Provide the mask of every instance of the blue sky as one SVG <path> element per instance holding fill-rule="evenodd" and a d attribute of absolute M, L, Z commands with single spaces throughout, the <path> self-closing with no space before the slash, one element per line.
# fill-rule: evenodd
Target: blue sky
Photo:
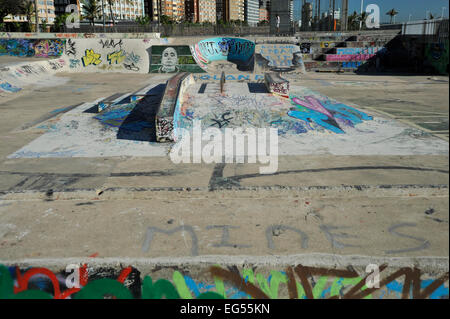
<path fill-rule="evenodd" d="M 425 18 L 426 12 L 428 9 L 436 17 L 440 17 L 442 13 L 442 7 L 446 7 L 444 14 L 445 17 L 449 18 L 449 4 L 448 0 L 364 0 L 364 8 L 369 4 L 375 4 L 380 7 L 381 23 L 389 23 L 390 17 L 386 15 L 386 12 L 393 8 L 400 13 L 395 17 L 395 22 L 401 22 L 408 21 L 410 13 L 412 15 L 411 20 L 419 20 Z M 349 14 L 356 10 L 359 14 L 361 5 L 361 0 L 349 0 Z M 328 0 L 321 0 L 321 10 L 324 11 L 328 9 L 329 4 Z M 301 6 L 301 0 L 294 0 L 294 12 Z M 341 7 L 341 0 L 335 0 L 336 7 Z M 306 0 L 309 2 L 315 2 L 315 0 Z M 296 16 L 297 12 L 295 12 Z"/>

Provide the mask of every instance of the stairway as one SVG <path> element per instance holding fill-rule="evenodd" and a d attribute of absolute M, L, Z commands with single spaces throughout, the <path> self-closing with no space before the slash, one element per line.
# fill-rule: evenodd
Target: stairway
<path fill-rule="evenodd" d="M 386 50 L 385 45 L 398 35 L 398 31 L 376 32 L 372 33 L 366 32 L 362 32 L 358 34 L 326 33 L 315 33 L 312 37 L 307 34 L 300 34 L 297 38 L 302 54 L 304 64 L 307 72 L 354 72 L 368 67 L 368 65 L 375 66 L 376 54 L 383 54 Z"/>

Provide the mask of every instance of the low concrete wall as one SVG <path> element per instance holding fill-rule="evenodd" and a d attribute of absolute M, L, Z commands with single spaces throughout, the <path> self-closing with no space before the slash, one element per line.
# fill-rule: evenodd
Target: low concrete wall
<path fill-rule="evenodd" d="M 179 73 L 167 81 L 165 91 L 155 119 L 156 131 L 156 140 L 159 142 L 169 142 L 178 140 L 177 122 L 179 121 L 178 116 L 183 99 L 184 93 L 188 86 L 196 83 L 192 74 L 183 72 L 184 73 Z"/>
<path fill-rule="evenodd" d="M 449 287 L 448 258 L 396 258 L 388 259 L 363 257 L 314 254 L 310 255 L 259 257 L 242 257 L 216 256 L 192 258 L 170 258 L 131 260 L 122 260 L 95 258 L 51 260 L 39 260 L 24 262 L 0 262 L 0 299 L 25 297 L 29 298 L 80 299 L 97 299 L 107 295 L 113 295 L 117 298 L 141 299 L 185 299 L 208 298 L 237 299 L 326 299 L 330 298 L 367 299 L 449 299 Z"/>

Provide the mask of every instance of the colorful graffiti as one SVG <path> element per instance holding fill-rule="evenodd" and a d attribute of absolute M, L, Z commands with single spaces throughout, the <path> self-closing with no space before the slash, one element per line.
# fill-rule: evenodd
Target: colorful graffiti
<path fill-rule="evenodd" d="M 312 96 L 305 96 L 304 98 L 294 97 L 291 98 L 292 102 L 297 108 L 297 110 L 289 111 L 287 115 L 308 122 L 313 122 L 332 132 L 340 134 L 345 133 L 338 122 L 342 123 L 344 125 L 353 126 L 360 123 L 364 120 L 372 120 L 372 117 L 364 113 L 346 105 L 339 103 L 333 103 L 329 101 L 320 101 Z"/>
<path fill-rule="evenodd" d="M 189 272 L 173 271 L 170 279 L 160 278 L 155 280 L 148 274 L 142 278 L 139 270 L 131 266 L 119 269 L 107 268 L 96 268 L 83 264 L 69 267 L 56 273 L 46 268 L 30 268 L 22 271 L 18 266 L 8 267 L 0 265 L 0 299 L 101 299 L 105 298 L 128 299 L 286 299 L 438 299 L 449 299 L 448 272 L 435 276 L 435 278 L 423 279 L 424 275 L 419 268 L 403 268 L 390 270 L 387 264 L 379 265 L 379 285 L 369 285 L 372 273 L 364 273 L 360 275 L 351 265 L 346 269 L 304 266 L 304 265 L 289 266 L 282 270 L 259 270 L 255 267 L 243 268 L 236 266 L 225 268 L 218 266 L 205 267 L 196 272 L 201 274 L 202 280 L 197 282 Z"/>
<path fill-rule="evenodd" d="M 374 54 L 335 54 L 327 54 L 326 57 L 326 61 L 336 61 L 340 62 L 353 61 L 365 61 L 370 59 L 374 57 L 376 55 Z"/>
<path fill-rule="evenodd" d="M 119 64 L 123 62 L 125 60 L 126 56 L 122 50 L 118 50 L 120 51 L 113 52 L 107 55 L 107 58 L 109 62 L 109 64 Z"/>
<path fill-rule="evenodd" d="M 34 40 L 18 39 L 0 39 L 0 55 L 6 55 L 17 56 L 21 57 L 28 56 L 28 57 L 32 56 L 36 53 L 33 48 Z"/>
<path fill-rule="evenodd" d="M 83 66 L 86 67 L 90 65 L 98 65 L 103 62 L 102 61 L 101 58 L 101 54 L 97 53 L 94 52 L 94 50 L 86 49 L 84 58 L 83 56 L 82 58 Z"/>
<path fill-rule="evenodd" d="M 64 50 L 65 44 L 65 40 L 54 39 L 48 40 L 39 40 L 17 39 L 0 39 L 0 55 L 9 55 L 23 57 L 30 57 L 34 56 L 39 57 L 58 57 L 62 55 Z"/>
<path fill-rule="evenodd" d="M 2 82 L 4 83 L 0 83 L 0 92 L 5 92 L 16 93 L 23 89 L 20 88 L 15 86 L 14 86 L 7 82 Z"/>
<path fill-rule="evenodd" d="M 206 70 L 209 64 L 216 61 L 228 61 L 236 64 L 239 71 L 251 71 L 254 67 L 254 63 L 255 43 L 246 39 L 234 38 L 211 38 L 209 39 L 205 39 L 190 47 L 192 55 L 199 66 Z"/>
<path fill-rule="evenodd" d="M 259 53 L 266 59 L 270 61 L 268 66 L 281 67 L 290 67 L 294 65 L 293 62 L 294 53 L 300 52 L 300 48 L 296 45 L 284 44 L 265 44 L 259 46 Z"/>
<path fill-rule="evenodd" d="M 64 50 L 65 42 L 62 40 L 38 40 L 34 45 L 35 56 L 38 57 L 58 57 L 62 55 Z"/>
<path fill-rule="evenodd" d="M 149 73 L 168 73 L 183 72 L 200 73 L 204 73 L 204 70 L 198 66 L 190 51 L 189 46 L 172 46 L 154 45 L 149 49 L 150 61 L 150 68 Z"/>

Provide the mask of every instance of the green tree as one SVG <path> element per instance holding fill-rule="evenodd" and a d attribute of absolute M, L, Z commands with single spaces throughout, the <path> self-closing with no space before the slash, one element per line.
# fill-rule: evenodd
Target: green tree
<path fill-rule="evenodd" d="M 365 23 L 368 16 L 368 13 L 364 11 L 358 16 L 358 20 L 363 23 L 361 25 L 362 29 L 365 29 Z"/>
<path fill-rule="evenodd" d="M 3 23 L 4 18 L 9 15 L 15 15 L 20 13 L 20 8 L 26 0 L 0 0 L 0 23 Z"/>
<path fill-rule="evenodd" d="M 55 31 L 58 32 L 62 32 L 63 30 L 63 26 L 65 25 L 67 18 L 72 14 L 70 13 L 65 13 L 61 15 L 59 15 L 55 18 L 54 27 Z"/>
<path fill-rule="evenodd" d="M 173 22 L 171 18 L 169 16 L 165 15 L 161 15 L 161 24 L 173 24 Z"/>
<path fill-rule="evenodd" d="M 390 16 L 390 22 L 392 25 L 393 18 L 398 14 L 398 10 L 397 12 L 394 8 L 390 10 L 385 14 L 388 15 Z"/>
<path fill-rule="evenodd" d="M 91 25 L 94 26 L 95 20 L 99 15 L 102 8 L 101 5 L 98 0 L 82 0 L 83 7 L 82 8 L 82 17 L 85 19 L 89 20 Z"/>
<path fill-rule="evenodd" d="M 151 20 L 149 16 L 145 16 L 143 17 L 137 17 L 136 20 L 137 23 L 142 26 L 145 26 L 149 24 Z"/>
<path fill-rule="evenodd" d="M 355 11 L 349 16 L 348 17 L 348 29 L 351 30 L 357 30 L 359 27 L 359 16 L 357 12 Z"/>
<path fill-rule="evenodd" d="M 31 31 L 32 19 L 33 16 L 35 16 L 35 11 L 34 0 L 26 0 L 22 2 L 19 7 L 20 13 L 21 14 L 25 15 L 27 20 L 27 24 L 28 30 L 26 31 Z"/>

